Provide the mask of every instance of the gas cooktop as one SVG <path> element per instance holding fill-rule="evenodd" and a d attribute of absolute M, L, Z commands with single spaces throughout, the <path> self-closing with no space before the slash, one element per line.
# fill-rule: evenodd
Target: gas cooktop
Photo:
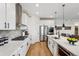
<path fill-rule="evenodd" d="M 24 39 L 28 37 L 29 36 L 18 36 L 20 37 L 13 38 L 12 41 L 24 40 Z"/>

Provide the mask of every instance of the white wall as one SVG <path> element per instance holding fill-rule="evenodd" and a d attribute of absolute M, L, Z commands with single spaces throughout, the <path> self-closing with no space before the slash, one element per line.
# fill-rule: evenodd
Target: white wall
<path fill-rule="evenodd" d="M 53 26 L 54 26 L 54 20 L 40 20 L 39 23 L 39 25 L 43 25 L 44 24 L 50 26 L 48 27 Z"/>

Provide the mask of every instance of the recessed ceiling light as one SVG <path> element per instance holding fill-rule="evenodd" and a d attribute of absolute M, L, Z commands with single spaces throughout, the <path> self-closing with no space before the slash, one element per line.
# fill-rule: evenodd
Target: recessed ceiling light
<path fill-rule="evenodd" d="M 39 6 L 38 2 L 37 4 L 35 4 L 36 7 L 40 7 Z"/>
<path fill-rule="evenodd" d="M 39 13 L 37 10 L 36 14 L 38 15 Z"/>

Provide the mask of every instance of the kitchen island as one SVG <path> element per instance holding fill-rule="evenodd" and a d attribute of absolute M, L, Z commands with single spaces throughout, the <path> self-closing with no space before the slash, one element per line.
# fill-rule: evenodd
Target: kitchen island
<path fill-rule="evenodd" d="M 27 38 L 21 41 L 12 41 L 7 44 L 3 45 L 5 46 L 0 46 L 0 56 L 25 56 L 25 55 L 27 52 L 29 48 L 30 44 L 30 40 L 31 39 Z"/>
<path fill-rule="evenodd" d="M 48 42 L 48 46 L 51 51 L 53 50 L 53 53 L 54 55 L 58 55 L 58 51 L 59 49 L 58 48 L 60 46 L 64 49 L 69 53 L 69 56 L 72 56 L 73 55 L 73 56 L 79 56 L 79 42 L 76 42 L 75 45 L 71 45 L 71 44 L 69 44 L 69 42 L 67 41 L 67 37 L 60 36 L 60 38 L 58 39 L 53 38 L 56 37 L 57 35 L 48 35 L 48 40 L 49 42 Z M 52 48 L 50 49 L 49 44 L 50 42 L 53 42 L 53 43 L 51 43 L 52 44 Z M 51 41 L 50 41 L 51 40 Z M 53 49 L 52 49 L 53 48 Z"/>

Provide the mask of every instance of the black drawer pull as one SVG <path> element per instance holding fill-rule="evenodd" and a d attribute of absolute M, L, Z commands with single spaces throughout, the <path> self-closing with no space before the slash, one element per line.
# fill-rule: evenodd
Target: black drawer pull
<path fill-rule="evenodd" d="M 23 46 L 20 47 L 23 48 Z"/>
<path fill-rule="evenodd" d="M 6 23 L 5 21 L 4 25 L 5 23 L 5 28 L 7 28 Z"/>

